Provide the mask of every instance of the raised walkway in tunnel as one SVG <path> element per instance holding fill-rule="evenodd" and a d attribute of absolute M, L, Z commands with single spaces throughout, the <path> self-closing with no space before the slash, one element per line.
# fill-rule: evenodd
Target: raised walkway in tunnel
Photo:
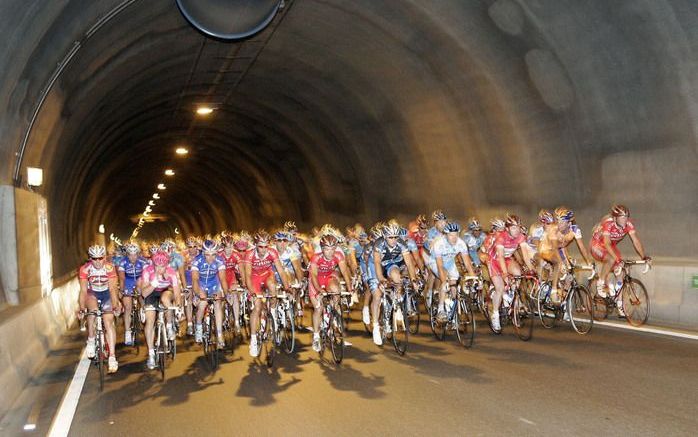
<path fill-rule="evenodd" d="M 389 345 L 378 349 L 364 332 L 355 311 L 349 330 L 350 346 L 340 367 L 321 362 L 310 348 L 308 332 L 300 333 L 300 351 L 293 356 L 279 355 L 272 370 L 248 357 L 246 345 L 227 355 L 217 370 L 212 372 L 199 347 L 188 340 L 183 341 L 175 361 L 168 364 L 165 383 L 157 372 L 145 370 L 143 352 L 138 356 L 129 348 L 119 347 L 120 371 L 107 377 L 104 393 L 99 391 L 97 374 L 93 366 L 87 375 L 68 435 L 190 435 L 194 432 L 210 435 L 367 435 L 455 434 L 460 435 L 539 435 L 563 433 L 567 435 L 693 435 L 697 426 L 698 379 L 695 364 L 698 357 L 698 340 L 595 326 L 590 336 L 580 336 L 564 325 L 548 331 L 537 325 L 531 342 L 518 341 L 509 326 L 501 336 L 493 336 L 481 319 L 473 348 L 465 351 L 450 337 L 444 342 L 435 340 L 425 323 L 412 339 L 407 354 L 400 358 Z M 36 434 L 47 433 L 82 350 L 83 337 L 73 329 L 51 353 L 46 365 L 0 424 L 0 433 L 19 436 L 28 420 L 36 423 Z"/>

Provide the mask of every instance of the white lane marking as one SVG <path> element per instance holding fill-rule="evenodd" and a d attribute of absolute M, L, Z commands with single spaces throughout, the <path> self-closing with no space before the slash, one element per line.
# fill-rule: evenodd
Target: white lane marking
<path fill-rule="evenodd" d="M 633 331 L 643 332 L 689 339 L 694 340 L 698 340 L 698 335 L 662 329 L 641 326 L 639 327 L 635 327 L 628 324 L 622 323 L 618 323 L 598 321 L 594 320 L 593 325 L 598 325 L 605 326 Z"/>
<path fill-rule="evenodd" d="M 432 379 L 427 379 L 431 382 L 435 384 L 440 385 L 441 383 L 439 381 Z"/>
<path fill-rule="evenodd" d="M 88 372 L 91 362 L 86 356 L 86 350 L 83 348 L 75 373 L 71 382 L 65 393 L 53 422 L 47 435 L 50 437 L 67 437 L 77 408 L 78 403 Z"/>
<path fill-rule="evenodd" d="M 535 425 L 535 423 L 522 417 L 520 417 L 519 420 L 530 425 Z"/>

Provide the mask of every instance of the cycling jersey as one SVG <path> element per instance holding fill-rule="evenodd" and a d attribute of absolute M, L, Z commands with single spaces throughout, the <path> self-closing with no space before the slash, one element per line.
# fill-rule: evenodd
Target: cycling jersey
<path fill-rule="evenodd" d="M 80 280 L 87 280 L 87 288 L 88 292 L 97 293 L 105 292 L 109 290 L 109 281 L 116 278 L 116 270 L 112 264 L 104 261 L 102 268 L 96 268 L 91 260 L 80 267 L 78 275 Z"/>
<path fill-rule="evenodd" d="M 241 253 L 233 250 L 229 256 L 226 255 L 224 251 L 219 252 L 218 256 L 224 261 L 226 269 L 226 280 L 229 287 L 231 287 L 238 284 L 237 274 L 239 274 L 239 270 L 238 265 L 242 258 Z"/>
<path fill-rule="evenodd" d="M 279 253 L 279 259 L 287 274 L 291 276 L 291 279 L 295 278 L 295 269 L 293 265 L 293 260 L 301 260 L 301 255 L 296 246 L 294 245 L 288 245 L 284 251 Z M 274 269 L 277 282 L 281 283 L 281 277 L 277 271 L 275 267 Z"/>
<path fill-rule="evenodd" d="M 276 249 L 269 247 L 266 253 L 263 257 L 259 255 L 258 251 L 255 249 L 250 250 L 244 257 L 244 262 L 250 264 L 252 276 L 262 276 L 272 271 L 272 266 L 274 265 L 275 261 L 279 259 L 279 255 Z"/>
<path fill-rule="evenodd" d="M 418 247 L 416 243 L 413 239 L 408 236 L 408 237 L 400 240 L 407 246 L 407 247 L 410 252 L 418 251 Z"/>
<path fill-rule="evenodd" d="M 159 293 L 171 287 L 178 286 L 179 282 L 176 271 L 172 268 L 168 266 L 163 274 L 158 274 L 155 266 L 149 264 L 143 271 L 143 284 L 158 285 L 154 287 L 153 293 Z"/>
<path fill-rule="evenodd" d="M 191 288 L 192 284 L 191 271 L 192 264 L 197 257 L 198 257 L 200 253 L 198 253 L 195 255 L 190 255 L 188 250 L 183 257 L 184 259 L 185 276 L 186 286 Z"/>
<path fill-rule="evenodd" d="M 174 252 L 169 255 L 170 256 L 169 267 L 170 267 L 176 271 L 178 271 L 180 267 L 184 265 L 184 258 L 179 253 L 175 252 Z"/>
<path fill-rule="evenodd" d="M 225 262 L 220 257 L 216 256 L 210 264 L 206 260 L 206 256 L 202 253 L 195 258 L 191 265 L 191 271 L 199 271 L 199 285 L 202 289 L 206 290 L 209 295 L 221 290 L 221 285 L 219 279 L 218 272 L 226 270 Z"/>
<path fill-rule="evenodd" d="M 404 264 L 404 258 L 403 254 L 409 250 L 403 240 L 397 239 L 394 246 L 389 246 L 385 238 L 381 237 L 374 242 L 374 252 L 380 255 L 381 264 L 384 268 L 390 265 Z"/>
<path fill-rule="evenodd" d="M 604 234 L 608 234 L 612 243 L 616 243 L 620 241 L 629 233 L 635 230 L 634 224 L 629 217 L 627 220 L 626 226 L 623 228 L 617 225 L 613 217 L 608 217 L 594 227 L 592 238 L 592 244 L 598 244 L 603 245 L 603 238 Z"/>
<path fill-rule="evenodd" d="M 486 235 L 484 232 L 480 232 L 480 236 L 476 237 L 470 232 L 466 232 L 463 236 L 463 240 L 468 248 L 468 253 L 472 261 L 475 266 L 480 266 L 480 260 L 477 252 L 480 248 L 484 242 Z"/>
<path fill-rule="evenodd" d="M 497 233 L 493 244 L 490 250 L 489 255 L 491 259 L 495 259 L 497 255 L 497 246 L 503 246 L 505 258 L 510 258 L 520 245 L 526 241 L 526 236 L 521 232 L 517 237 L 513 237 L 506 231 Z"/>
<path fill-rule="evenodd" d="M 459 278 L 459 274 L 456 263 L 456 258 L 458 254 L 468 255 L 468 249 L 466 243 L 460 238 L 458 238 L 455 244 L 451 245 L 444 234 L 434 239 L 432 243 L 432 249 L 428 265 L 432 271 L 437 277 L 439 274 L 436 259 L 441 256 L 444 268 L 448 274 L 449 279 L 455 280 Z"/>
<path fill-rule="evenodd" d="M 130 295 L 136 287 L 138 280 L 142 275 L 144 268 L 148 266 L 149 262 L 145 259 L 141 257 L 138 257 L 135 262 L 131 262 L 126 256 L 118 266 L 118 272 L 124 272 L 125 277 L 124 286 L 124 292 L 126 295 Z"/>
<path fill-rule="evenodd" d="M 425 237 L 423 243 L 423 249 L 428 252 L 431 250 L 431 245 L 434 239 L 440 235 L 444 234 L 435 227 L 431 227 L 433 228 L 430 228 Z"/>
<path fill-rule="evenodd" d="M 332 279 L 337 278 L 336 271 L 339 263 L 345 260 L 344 254 L 338 249 L 329 260 L 321 253 L 319 254 L 315 254 L 311 259 L 310 266 L 317 266 L 317 274 L 316 279 L 321 287 L 327 287 Z M 319 290 L 316 290 L 311 280 L 310 282 L 309 287 L 309 295 L 312 297 L 316 297 Z"/>

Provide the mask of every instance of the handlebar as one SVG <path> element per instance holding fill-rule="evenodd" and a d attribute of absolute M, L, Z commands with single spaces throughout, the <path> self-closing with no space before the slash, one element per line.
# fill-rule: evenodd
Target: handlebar
<path fill-rule="evenodd" d="M 644 260 L 625 260 L 624 259 L 623 264 L 628 266 L 637 265 L 645 265 L 645 267 L 642 272 L 642 274 L 646 274 L 651 268 L 652 263 L 651 260 L 647 259 L 642 259 Z"/>

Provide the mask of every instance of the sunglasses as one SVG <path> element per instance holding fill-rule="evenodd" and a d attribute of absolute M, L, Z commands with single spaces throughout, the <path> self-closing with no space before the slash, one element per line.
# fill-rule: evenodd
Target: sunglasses
<path fill-rule="evenodd" d="M 267 248 L 268 246 L 269 245 L 265 245 L 257 244 L 256 247 L 259 248 Z"/>
<path fill-rule="evenodd" d="M 99 261 L 104 260 L 105 257 L 94 257 L 90 259 L 95 260 Z"/>

